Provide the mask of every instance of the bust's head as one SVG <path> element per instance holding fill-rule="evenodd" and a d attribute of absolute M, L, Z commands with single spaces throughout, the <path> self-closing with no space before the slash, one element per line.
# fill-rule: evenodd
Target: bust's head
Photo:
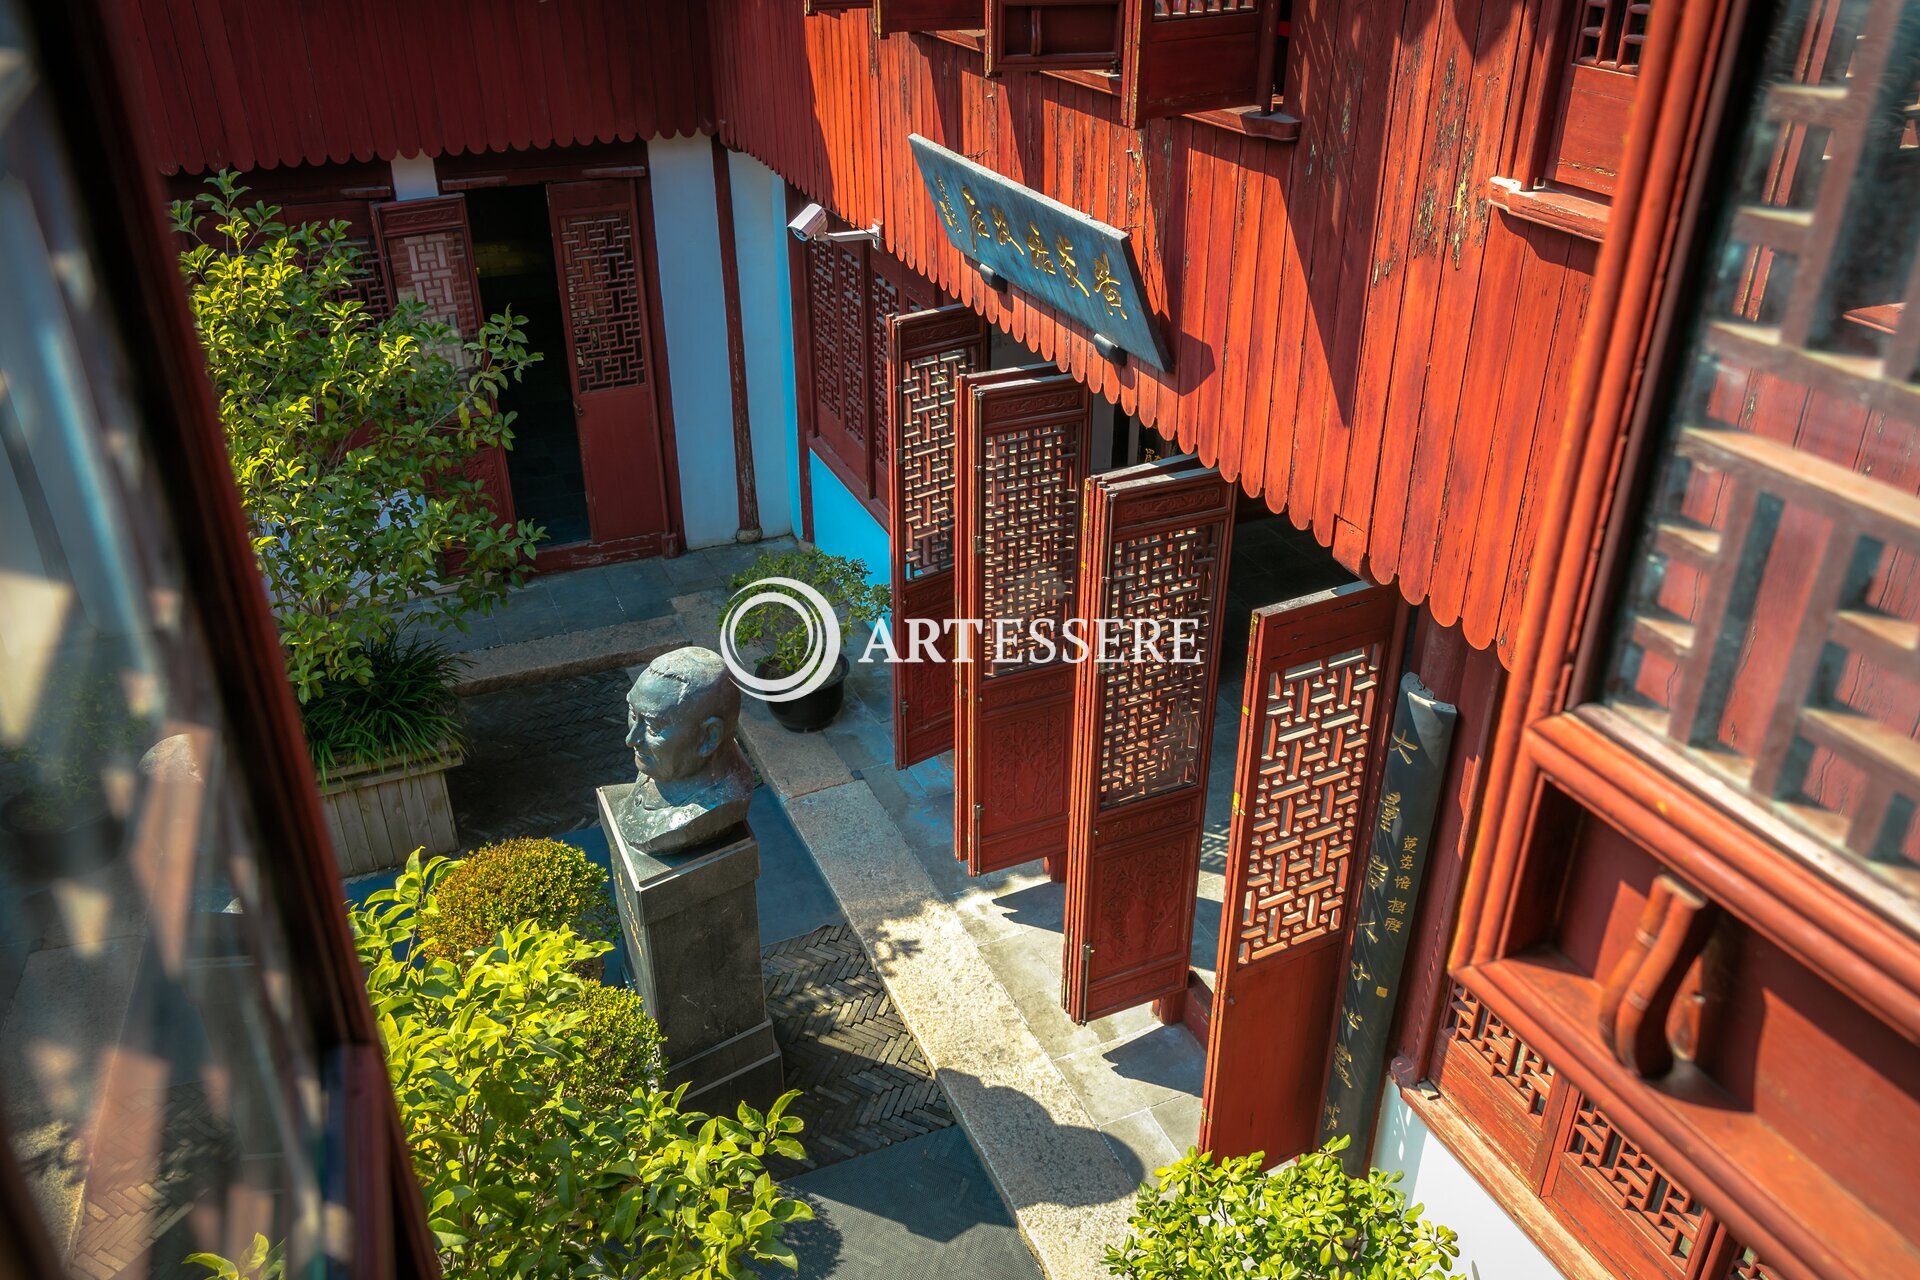
<path fill-rule="evenodd" d="M 698 774 L 735 732 L 740 706 L 740 691 L 728 675 L 718 653 L 690 645 L 659 656 L 637 677 L 628 694 L 629 730 L 627 738 L 640 771 L 657 780 L 677 780 Z"/>

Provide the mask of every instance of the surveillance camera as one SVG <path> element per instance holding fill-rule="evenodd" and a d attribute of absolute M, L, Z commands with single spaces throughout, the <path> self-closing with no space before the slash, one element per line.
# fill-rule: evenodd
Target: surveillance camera
<path fill-rule="evenodd" d="M 870 227 L 864 230 L 849 229 L 837 231 L 830 231 L 831 217 L 819 203 L 809 203 L 788 223 L 788 229 L 795 238 L 803 243 L 847 244 L 864 243 L 876 245 L 880 243 L 881 224 L 877 221 Z"/>
<path fill-rule="evenodd" d="M 829 215 L 819 203 L 809 203 L 788 223 L 788 229 L 794 238 L 804 243 L 809 242 L 827 231 L 829 224 Z"/>

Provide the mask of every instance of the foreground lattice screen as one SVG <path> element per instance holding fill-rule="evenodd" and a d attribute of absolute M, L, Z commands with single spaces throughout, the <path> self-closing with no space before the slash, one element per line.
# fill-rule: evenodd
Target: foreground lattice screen
<path fill-rule="evenodd" d="M 1665 463 L 1630 584 L 1608 692 L 1615 709 L 1748 798 L 1784 843 L 1811 850 L 1878 897 L 1889 882 L 1920 903 L 1920 835 L 1913 820 L 1920 789 L 1920 585 L 1912 570 L 1920 551 L 1920 315 L 1911 306 L 1920 221 L 1912 216 L 1913 112 L 1920 43 L 1898 2 L 1814 4 L 1806 28 L 1771 52 L 1782 73 L 1764 90 L 1763 123 L 1746 140 L 1740 188 L 1706 257 L 1719 265 L 1692 333 L 1690 378 L 1670 424 Z"/>

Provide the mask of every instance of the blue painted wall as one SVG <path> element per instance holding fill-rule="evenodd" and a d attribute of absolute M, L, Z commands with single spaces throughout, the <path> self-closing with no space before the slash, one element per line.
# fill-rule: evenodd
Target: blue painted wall
<path fill-rule="evenodd" d="M 732 542 L 738 528 L 731 392 L 711 148 L 705 135 L 688 138 L 654 139 L 647 145 L 663 314 L 659 319 L 666 340 L 683 515 L 688 548 Z"/>
<path fill-rule="evenodd" d="M 770 169 L 744 153 L 729 153 L 729 160 L 749 407 L 759 514 L 763 534 L 770 537 L 799 528 L 793 324 L 789 282 L 784 184 Z"/>
<path fill-rule="evenodd" d="M 815 544 L 824 552 L 864 560 L 869 572 L 869 580 L 882 585 L 889 581 L 890 545 L 886 530 L 849 491 L 830 467 L 809 453 Z"/>

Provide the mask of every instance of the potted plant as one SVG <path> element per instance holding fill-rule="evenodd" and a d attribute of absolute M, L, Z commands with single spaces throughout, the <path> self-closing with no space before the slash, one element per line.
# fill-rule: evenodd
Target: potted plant
<path fill-rule="evenodd" d="M 503 311 L 458 334 L 418 301 L 402 301 L 387 314 L 373 315 L 361 297 L 367 269 L 345 223 L 288 226 L 271 205 L 244 203 L 245 188 L 233 173 L 221 173 L 199 199 L 174 205 L 174 225 L 191 246 L 180 256 L 180 269 L 214 389 L 234 477 L 321 777 L 342 871 L 359 872 L 395 867 L 417 846 L 444 853 L 457 845 L 443 774 L 460 761 L 451 664 L 443 650 L 399 639 L 399 628 L 465 628 L 468 614 L 488 612 L 530 569 L 540 528 L 500 521 L 474 463 L 513 444 L 513 414 L 499 409 L 499 393 L 541 356 L 528 350 L 522 319 Z"/>
<path fill-rule="evenodd" d="M 860 560 L 828 554 L 804 545 L 793 550 L 762 553 L 747 570 L 733 576 L 730 585 L 735 593 L 766 579 L 785 578 L 811 586 L 836 613 L 843 636 L 852 623 L 877 621 L 891 606 L 889 589 L 869 583 L 867 566 Z M 763 678 L 778 678 L 796 673 L 808 659 L 811 636 L 802 614 L 793 609 L 769 603 L 749 607 L 733 618 L 733 600 L 720 616 L 723 630 L 730 626 L 735 643 L 756 648 L 762 653 L 754 671 Z M 833 721 L 843 704 L 848 663 L 844 654 L 837 656 L 831 673 L 823 685 L 802 697 L 783 701 L 762 698 L 776 721 L 792 732 L 817 731 Z M 764 588 L 799 599 L 796 592 L 777 586 Z"/>
<path fill-rule="evenodd" d="M 462 762 L 466 738 L 453 683 L 464 661 L 431 636 L 386 634 L 364 644 L 365 679 L 323 678 L 301 707 L 302 719 L 341 873 L 351 875 L 398 867 L 413 850 L 423 848 L 430 854 L 451 852 L 459 845 L 445 774 Z"/>

